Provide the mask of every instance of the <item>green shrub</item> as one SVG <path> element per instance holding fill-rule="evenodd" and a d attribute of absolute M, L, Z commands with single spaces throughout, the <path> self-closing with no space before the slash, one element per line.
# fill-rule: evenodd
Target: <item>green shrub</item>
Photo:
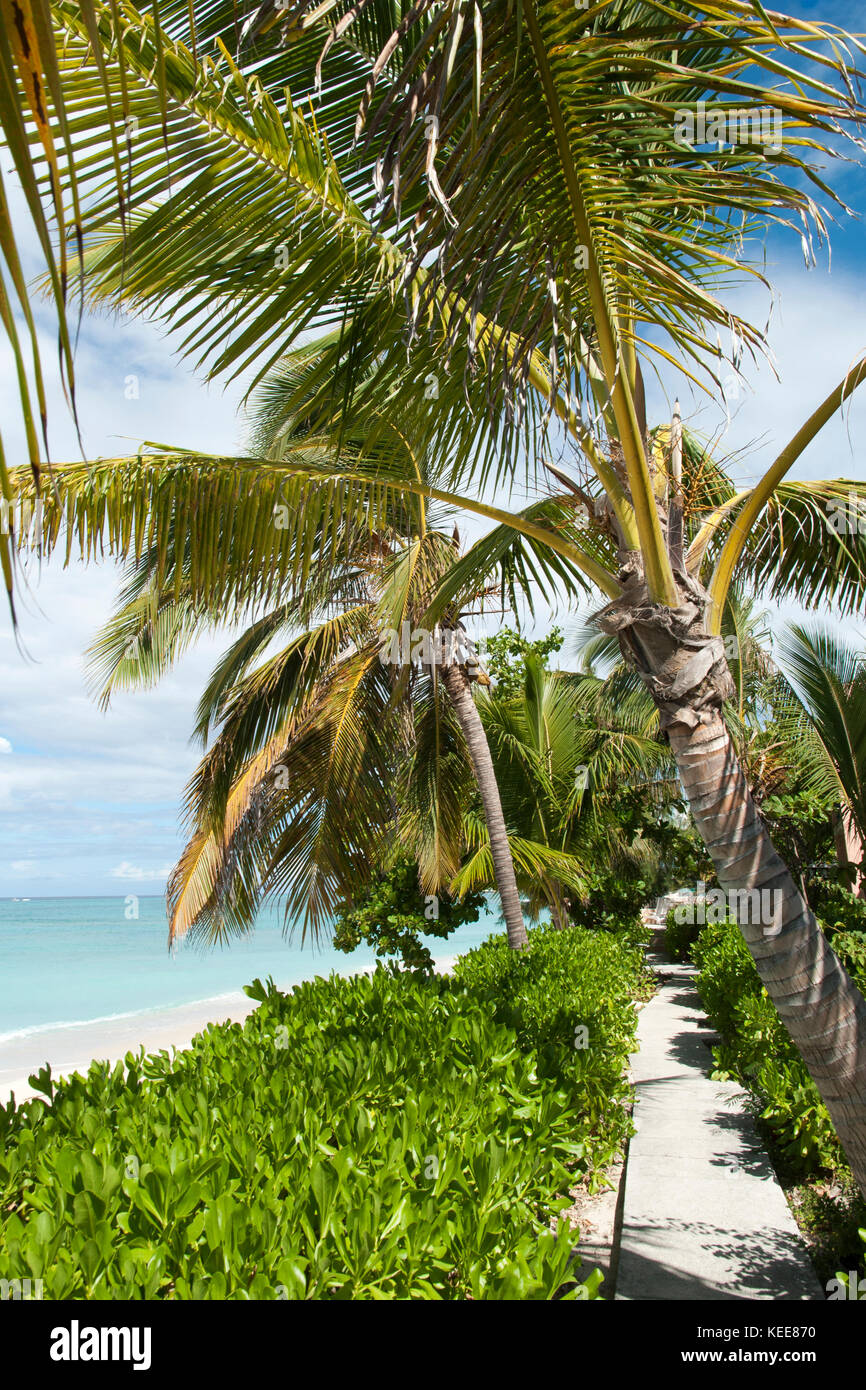
<path fill-rule="evenodd" d="M 830 932 L 843 930 L 862 933 L 866 933 L 866 902 L 832 879 L 813 877 L 808 884 L 808 895 L 810 904 L 815 913 Z"/>
<path fill-rule="evenodd" d="M 866 990 L 866 901 L 855 896 L 839 884 L 826 879 L 813 879 L 808 888 L 810 903 L 835 951 L 861 990 Z"/>
<path fill-rule="evenodd" d="M 573 925 L 595 932 L 604 932 L 620 937 L 630 946 L 635 946 L 646 939 L 646 931 L 639 911 L 651 895 L 648 887 L 640 880 L 640 886 L 635 896 L 641 898 L 638 907 L 631 902 L 623 903 L 616 901 L 616 895 L 607 890 L 590 894 L 584 902 L 572 903 L 569 908 L 569 918 Z"/>
<path fill-rule="evenodd" d="M 736 1079 L 756 1095 L 761 1119 L 766 1122 L 792 1172 L 807 1176 L 823 1168 L 835 1168 L 841 1161 L 841 1151 L 830 1117 L 815 1085 L 763 986 L 742 935 L 734 922 L 706 925 L 693 948 L 693 957 L 699 968 L 697 986 L 709 1019 L 722 1038 L 714 1053 L 717 1077 Z"/>
<path fill-rule="evenodd" d="M 613 1150 L 625 1133 L 623 1072 L 635 1029 L 628 995 L 640 971 L 634 956 L 610 940 L 541 930 L 519 961 L 495 940 L 463 960 L 453 980 L 379 968 L 372 976 L 306 982 L 287 995 L 258 983 L 247 991 L 261 1003 L 245 1024 L 210 1025 L 183 1053 L 128 1056 L 115 1068 L 95 1062 L 86 1076 L 55 1084 L 46 1068 L 37 1080 L 48 1098 L 0 1108 L 0 1279 L 42 1278 L 44 1298 L 317 1299 L 548 1299 L 561 1295 L 571 1267 L 572 1233 L 563 1222 L 549 1229 L 570 1184 Z M 577 1024 L 589 1026 L 591 1045 L 582 1052 L 573 1046 Z M 597 1277 L 565 1296 L 596 1296 Z"/>
<path fill-rule="evenodd" d="M 357 903 L 345 906 L 335 919 L 332 943 L 337 950 L 350 953 L 363 944 L 374 946 L 378 957 L 399 957 L 407 968 L 433 971 L 434 963 L 432 953 L 420 938 L 424 935 L 445 939 L 461 926 L 476 921 L 485 905 L 483 893 L 469 893 L 460 901 L 443 892 L 431 898 L 421 894 L 417 863 L 402 858 L 386 871 L 375 874 Z"/>
<path fill-rule="evenodd" d="M 692 950 L 703 928 L 702 924 L 695 922 L 681 922 L 676 919 L 676 908 L 670 908 L 666 916 L 664 943 L 666 952 L 672 960 L 683 962 L 692 960 Z"/>
<path fill-rule="evenodd" d="M 646 973 L 641 951 L 606 933 L 592 933 L 579 928 L 542 927 L 531 932 L 528 948 L 521 952 L 511 951 L 503 937 L 494 938 L 457 961 L 454 976 L 486 1007 L 492 1009 L 494 1018 L 514 1031 L 521 1046 L 537 1052 L 539 1073 L 565 1089 L 580 1111 L 584 1163 L 594 1181 L 622 1149 L 631 1127 L 625 1107 L 630 1094 L 624 1075 L 624 1060 L 635 1047 L 636 1027 L 635 996 L 641 992 Z"/>

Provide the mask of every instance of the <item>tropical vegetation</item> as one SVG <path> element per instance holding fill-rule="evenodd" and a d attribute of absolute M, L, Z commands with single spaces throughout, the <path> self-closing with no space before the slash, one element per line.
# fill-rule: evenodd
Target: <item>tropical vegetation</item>
<path fill-rule="evenodd" d="M 184 1052 L 129 1055 L 114 1067 L 95 1062 L 87 1075 L 57 1082 L 46 1068 L 35 1080 L 46 1098 L 0 1107 L 0 1278 L 39 1277 L 45 1298 L 310 1299 L 537 1299 L 597 1297 L 600 1273 L 575 1282 L 574 1233 L 560 1214 L 570 1205 L 569 1187 L 601 1180 L 605 1166 L 622 1150 L 630 1125 L 625 1065 L 635 1037 L 634 998 L 645 989 L 640 953 L 607 936 L 600 942 L 584 931 L 537 928 L 519 955 L 501 937 L 462 958 L 453 978 L 379 968 L 374 974 L 305 982 L 286 995 L 258 981 L 246 990 L 259 1005 L 244 1024 L 210 1025 Z"/>
<path fill-rule="evenodd" d="M 857 887 L 864 829 L 860 668 L 831 639 L 792 634 L 787 685 L 779 686 L 749 625 L 748 593 L 852 613 L 866 594 L 863 530 L 839 530 L 832 518 L 866 491 L 858 481 L 791 482 L 793 465 L 866 377 L 866 358 L 846 369 L 755 485 L 744 488 L 681 419 L 648 420 L 646 377 L 655 368 L 721 398 L 726 374 L 766 349 L 763 332 L 733 312 L 730 291 L 743 275 L 764 279 L 757 243 L 771 229 L 795 228 L 809 260 L 841 200 L 818 165 L 860 148 L 866 111 L 858 93 L 861 41 L 824 24 L 769 13 L 755 0 L 614 0 L 582 9 L 546 0 L 451 0 L 265 3 L 240 29 L 228 0 L 145 4 L 25 0 L 18 40 L 5 41 L 3 125 L 38 226 L 40 179 L 58 211 L 60 270 L 46 249 L 64 361 L 67 280 L 86 303 L 163 317 L 212 376 L 246 377 L 270 395 L 260 436 L 242 457 L 211 457 L 150 442 L 131 457 L 55 465 L 40 489 L 39 452 L 14 326 L 31 465 L 1 472 L 4 497 L 43 503 L 18 545 L 91 558 L 107 550 L 131 566 L 120 612 L 103 645 L 108 684 L 160 673 L 193 634 L 220 619 L 245 625 L 204 695 L 198 732 L 215 736 L 189 792 L 190 840 L 171 887 L 173 932 L 244 930 L 267 891 L 324 919 L 408 856 L 426 893 L 497 887 L 512 947 L 526 947 L 525 918 L 548 908 L 559 925 L 594 906 L 591 864 L 600 854 L 648 889 L 677 822 L 674 769 L 722 890 L 772 891 L 772 921 L 739 920 L 733 974 L 753 969 L 794 1052 L 783 1085 L 803 1082 L 866 1189 L 866 1004 L 852 946 L 821 927 L 809 887 L 824 809 L 837 809 L 836 840 L 846 878 Z M 597 626 L 626 664 L 609 682 L 548 672 L 530 653 L 518 688 L 489 691 L 463 638 L 466 609 L 498 592 L 507 611 L 538 584 L 570 607 L 591 597 Z M 728 137 L 733 119 L 769 110 L 774 129 L 712 140 L 682 133 L 707 103 Z M 416 662 L 382 663 L 383 640 L 407 624 L 437 643 Z M 435 505 L 492 526 L 466 549 L 433 514 Z M 636 783 L 654 808 L 657 843 L 648 847 L 633 801 Z M 783 775 L 795 730 L 805 735 L 793 785 Z M 517 486 L 533 490 L 528 508 L 500 505 Z M 19 298 L 14 239 L 1 244 Z M 627 780 L 619 810 L 608 794 L 617 775 Z"/>

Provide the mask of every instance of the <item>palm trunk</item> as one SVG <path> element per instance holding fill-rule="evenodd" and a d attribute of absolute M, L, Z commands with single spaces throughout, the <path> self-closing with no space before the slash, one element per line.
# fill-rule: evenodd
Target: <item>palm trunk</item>
<path fill-rule="evenodd" d="M 490 843 L 496 887 L 501 901 L 510 946 L 518 950 L 526 944 L 527 936 L 498 786 L 486 734 L 472 694 L 470 680 L 464 668 L 458 664 L 444 664 L 441 669 L 441 678 L 448 693 L 467 744 L 482 802 Z"/>
<path fill-rule="evenodd" d="M 550 907 L 552 920 L 557 930 L 564 930 L 567 924 L 567 920 L 563 910 L 562 900 L 556 896 L 550 897 Z"/>
<path fill-rule="evenodd" d="M 721 887 L 734 897 L 732 907 L 762 981 L 825 1102 L 857 1182 L 866 1194 L 866 1002 L 838 960 L 790 873 L 776 851 L 752 797 L 723 718 L 723 704 L 734 692 L 721 638 L 708 636 L 703 626 L 708 595 L 681 569 L 676 574 L 683 600 L 677 609 L 651 602 L 639 558 L 631 555 L 621 571 L 625 593 L 598 616 L 603 630 L 618 634 L 625 658 L 639 670 L 660 711 L 661 728 L 666 729 L 695 822 L 713 859 Z M 770 911 L 754 912 L 754 893 L 768 892 Z"/>
<path fill-rule="evenodd" d="M 774 848 L 752 796 L 723 719 L 719 716 L 690 730 L 680 723 L 670 728 L 670 741 L 694 819 L 713 859 L 720 884 L 729 893 L 736 891 L 738 908 L 744 908 L 743 890 L 767 890 L 775 910 L 757 922 L 748 907 L 735 913 L 763 983 L 822 1096 L 857 1181 L 866 1193 L 866 1003 L 836 956 L 788 870 Z"/>

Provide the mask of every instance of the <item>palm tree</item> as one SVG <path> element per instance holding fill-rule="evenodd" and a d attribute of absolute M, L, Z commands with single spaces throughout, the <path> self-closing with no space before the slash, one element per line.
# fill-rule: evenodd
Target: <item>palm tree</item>
<path fill-rule="evenodd" d="M 610 794 L 628 785 L 641 785 L 649 796 L 670 794 L 670 753 L 654 732 L 646 733 L 643 700 L 607 700 L 602 680 L 547 669 L 536 655 L 527 656 L 525 684 L 517 697 L 502 696 L 489 687 L 479 692 L 478 703 L 504 805 L 518 882 L 534 921 L 542 908 L 548 908 L 554 921 L 565 926 L 570 899 L 584 897 L 594 868 L 602 861 L 637 876 L 651 865 L 652 848 L 643 841 L 630 842 L 609 807 Z M 489 842 L 484 823 L 467 815 L 469 855 L 452 885 L 459 893 L 491 887 L 493 880 Z"/>
<path fill-rule="evenodd" d="M 371 378 L 412 406 L 429 451 L 476 488 L 463 504 L 568 558 L 609 601 L 600 618 L 655 699 L 694 816 L 725 889 L 774 889 L 782 905 L 773 923 L 740 922 L 764 982 L 820 1089 L 857 1177 L 866 1185 L 866 1003 L 841 967 L 765 831 L 722 716 L 732 686 L 719 629 L 732 579 L 849 608 L 862 597 L 866 572 L 862 536 L 842 537 L 828 523 L 827 504 L 864 490 L 851 482 L 802 486 L 785 481 L 793 463 L 866 376 L 866 360 L 853 365 L 756 483 L 719 503 L 686 549 L 681 544 L 681 426 L 675 410 L 667 446 L 647 434 L 642 366 L 667 362 L 712 392 L 725 366 L 711 333 L 731 333 L 733 368 L 764 339 L 715 292 L 735 275 L 761 272 L 745 258 L 750 235 L 768 224 L 799 225 L 808 255 L 827 227 L 820 199 L 835 197 L 812 164 L 864 123 L 853 56 L 859 41 L 815 22 L 768 14 L 759 3 L 623 0 L 581 11 L 550 0 L 489 0 L 468 19 L 462 0 L 394 7 L 389 0 L 265 6 L 239 36 L 232 5 L 209 2 L 194 33 L 185 0 L 125 11 L 119 34 L 105 5 L 95 4 L 97 43 L 72 0 L 57 0 L 53 12 L 65 35 L 63 81 L 77 112 L 71 153 L 87 148 L 84 281 L 94 297 L 161 313 L 187 328 L 186 344 L 217 372 L 266 371 L 303 329 L 341 325 L 321 378 L 323 419 L 368 405 Z M 70 542 L 88 553 L 106 538 L 124 554 L 163 539 L 170 513 L 200 535 L 199 496 L 210 524 L 198 583 L 232 592 L 251 560 L 228 520 L 242 482 L 265 475 L 260 462 L 163 454 L 56 471 L 61 497 L 45 518 L 44 539 L 55 541 L 61 503 L 71 510 Z M 589 525 L 577 540 L 479 500 L 486 482 L 537 462 L 552 440 L 570 450 Z M 398 492 L 448 500 L 456 494 L 410 477 L 374 481 L 352 464 L 339 475 L 304 464 L 291 469 L 308 536 L 323 535 L 336 503 L 371 516 Z M 105 132 L 127 111 L 137 120 L 133 174 L 126 182 L 126 227 L 118 225 L 116 168 Z M 266 592 L 282 559 L 253 581 Z M 794 528 L 794 544 L 779 547 L 779 531 Z M 251 568 L 274 550 L 255 544 Z M 165 154 L 182 151 L 182 178 Z M 754 130 L 761 110 L 773 128 Z"/>
<path fill-rule="evenodd" d="M 289 920 L 300 916 L 315 929 L 362 888 L 376 864 L 395 853 L 410 853 L 419 864 L 422 892 L 436 895 L 450 884 L 461 862 L 468 758 L 483 810 L 484 841 L 511 946 L 522 947 L 527 939 L 506 823 L 486 733 L 472 691 L 476 682 L 489 683 L 461 619 L 461 610 L 494 591 L 529 594 L 526 564 L 532 549 L 509 528 L 498 528 L 462 555 L 450 511 L 409 496 L 373 529 L 353 513 L 329 560 L 269 596 L 269 609 L 250 623 L 244 598 L 233 605 L 247 626 L 221 660 L 200 702 L 196 732 L 202 742 L 220 729 L 190 785 L 187 813 L 192 833 L 169 888 L 171 944 L 192 928 L 214 938 L 229 930 L 249 930 L 263 894 L 279 890 Z M 203 628 L 218 622 L 227 609 L 194 599 L 190 576 L 203 559 L 182 531 L 172 534 L 164 567 L 177 572 L 173 584 L 161 586 L 158 547 L 134 564 L 116 612 L 91 648 L 93 677 L 104 708 L 116 690 L 153 684 Z M 318 341 L 285 358 L 263 384 L 252 414 L 254 447 L 264 456 L 278 461 L 323 450 L 302 407 L 319 370 L 323 348 Z M 374 476 L 411 470 L 426 484 L 436 483 L 435 470 L 403 430 L 395 402 L 388 442 L 378 439 Z M 534 579 L 578 588 L 581 579 L 541 555 L 531 571 Z M 531 507 L 530 515 L 550 519 L 559 513 L 554 502 Z M 358 454 L 363 438 L 347 434 L 342 449 Z M 533 866 L 548 868 L 543 847 L 538 847 Z M 328 542 L 321 532 L 313 549 L 321 558 Z"/>

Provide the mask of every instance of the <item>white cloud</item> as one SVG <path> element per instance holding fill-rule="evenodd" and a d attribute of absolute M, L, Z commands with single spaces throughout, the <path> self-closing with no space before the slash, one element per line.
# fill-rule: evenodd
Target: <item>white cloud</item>
<path fill-rule="evenodd" d="M 111 871 L 111 877 L 124 880 L 139 881 L 165 880 L 171 871 L 171 865 L 158 869 L 148 869 L 139 867 L 125 861 Z"/>
<path fill-rule="evenodd" d="M 775 292 L 767 335 L 778 380 L 768 362 L 744 367 L 746 382 L 734 390 L 730 381 L 730 423 L 726 421 L 725 412 L 678 379 L 684 420 L 710 436 L 724 430 L 718 452 L 742 451 L 732 467 L 736 477 L 744 486 L 757 479 L 866 349 L 862 318 L 852 308 L 863 298 L 863 275 L 817 267 L 810 271 L 787 264 L 767 267 Z M 790 477 L 802 479 L 863 476 L 863 450 L 866 443 L 866 387 L 861 387 L 841 411 L 837 412 L 793 467 Z M 763 327 L 771 304 L 766 291 L 753 282 L 730 296 L 728 302 L 746 319 Z M 650 420 L 668 419 L 672 396 L 666 401 L 655 382 L 649 382 Z"/>
<path fill-rule="evenodd" d="M 24 864 L 33 844 L 51 847 L 51 874 L 36 865 L 27 870 L 36 892 L 43 877 L 75 894 L 108 894 L 125 881 L 161 888 L 167 870 L 146 868 L 175 862 L 184 843 L 178 822 L 184 790 L 201 752 L 189 742 L 198 697 L 227 638 L 208 639 L 153 691 L 122 695 L 102 714 L 87 687 L 84 653 L 111 612 L 121 575 L 111 561 L 86 567 L 75 561 L 64 569 L 59 556 L 46 564 L 30 563 L 16 591 L 20 646 L 0 604 L 0 688 L 3 692 L 3 737 L 0 761 L 0 839 L 6 854 Z M 95 457 L 134 451 L 147 436 L 222 454 L 239 444 L 244 429 L 236 411 L 241 388 L 209 390 L 173 357 L 172 348 L 157 329 L 140 320 L 86 316 L 76 359 L 79 413 L 88 455 Z M 7 345 L 0 341 L 0 406 L 10 462 L 27 459 Z M 74 431 L 58 383 L 49 383 L 49 418 L 53 459 L 78 457 Z M 0 897 L 20 891 L 19 879 L 7 860 L 0 868 Z M 49 332 L 40 332 L 46 373 L 54 375 L 55 345 Z M 126 399 L 123 379 L 132 372 L 139 377 L 139 400 Z M 38 323 L 48 325 L 50 317 L 36 304 Z"/>

